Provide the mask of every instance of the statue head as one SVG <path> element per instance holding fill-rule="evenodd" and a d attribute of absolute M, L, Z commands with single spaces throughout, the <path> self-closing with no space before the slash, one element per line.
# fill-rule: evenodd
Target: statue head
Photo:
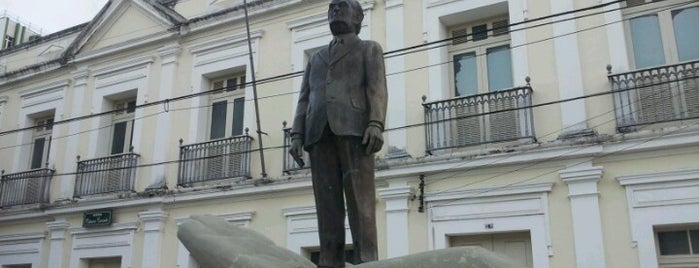
<path fill-rule="evenodd" d="M 333 35 L 339 35 L 353 32 L 358 35 L 361 29 L 361 24 L 364 17 L 363 10 L 359 2 L 355 0 L 331 0 L 328 11 L 328 19 L 331 31 Z"/>

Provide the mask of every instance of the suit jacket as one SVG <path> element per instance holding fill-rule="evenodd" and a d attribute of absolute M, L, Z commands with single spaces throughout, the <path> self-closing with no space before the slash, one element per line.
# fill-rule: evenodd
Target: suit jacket
<path fill-rule="evenodd" d="M 332 45 L 332 54 L 330 50 L 331 44 L 313 54 L 306 67 L 297 107 L 291 131 L 292 135 L 303 135 L 306 150 L 320 139 L 326 126 L 329 125 L 331 131 L 337 136 L 355 136 L 362 137 L 365 130 L 370 123 L 378 126 L 383 130 L 387 106 L 387 92 L 383 54 L 381 47 L 377 42 L 360 40 L 355 34 L 343 39 L 343 44 Z"/>

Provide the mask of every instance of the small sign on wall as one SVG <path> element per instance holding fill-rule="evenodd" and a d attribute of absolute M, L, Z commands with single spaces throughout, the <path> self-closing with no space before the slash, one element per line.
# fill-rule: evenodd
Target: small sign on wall
<path fill-rule="evenodd" d="M 113 217 L 112 216 L 113 214 L 111 209 L 104 209 L 102 210 L 90 211 L 84 213 L 83 223 L 83 227 L 87 228 L 92 227 L 108 226 L 112 224 Z"/>

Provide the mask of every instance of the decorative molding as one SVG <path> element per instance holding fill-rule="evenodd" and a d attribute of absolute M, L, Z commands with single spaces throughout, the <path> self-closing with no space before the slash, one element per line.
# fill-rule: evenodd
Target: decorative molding
<path fill-rule="evenodd" d="M 400 186 L 402 187 L 398 187 L 382 188 L 377 190 L 378 196 L 386 200 L 399 199 L 406 199 L 412 197 L 414 194 L 414 190 L 412 187 L 408 186 Z"/>
<path fill-rule="evenodd" d="M 164 211 L 144 211 L 138 213 L 138 216 L 141 221 L 145 223 L 150 222 L 162 222 L 166 221 L 168 217 L 168 213 Z"/>
<path fill-rule="evenodd" d="M 633 175 L 620 176 L 616 177 L 620 184 L 624 186 L 644 184 L 659 183 L 673 182 L 677 181 L 692 180 L 699 180 L 699 169 L 689 169 L 685 170 L 662 172 L 645 174 Z"/>
<path fill-rule="evenodd" d="M 232 223 L 238 223 L 242 222 L 245 223 L 249 223 L 252 219 L 256 212 L 252 211 L 247 211 L 245 212 L 240 212 L 236 213 L 224 214 L 217 216 L 226 220 L 227 222 Z"/>
<path fill-rule="evenodd" d="M 228 37 L 216 39 L 202 43 L 194 45 L 188 50 L 196 56 L 198 56 L 214 52 L 225 49 L 230 49 L 235 44 L 245 42 L 247 39 L 247 33 L 242 33 Z M 265 31 L 261 30 L 250 31 L 250 36 L 251 40 L 256 39 L 262 38 Z"/>
<path fill-rule="evenodd" d="M 286 23 L 288 29 L 293 30 L 297 28 L 301 28 L 305 27 L 309 25 L 313 25 L 319 23 L 326 21 L 327 21 L 327 13 L 318 13 L 320 14 L 316 14 L 296 19 L 293 20 Z"/>
<path fill-rule="evenodd" d="M 168 45 L 161 48 L 157 50 L 159 58 L 160 57 L 162 61 L 161 65 L 162 64 L 164 65 L 166 64 L 175 63 L 177 58 L 180 54 L 182 52 L 182 48 L 177 44 L 171 44 L 173 45 Z"/>
<path fill-rule="evenodd" d="M 41 95 L 49 94 L 55 92 L 59 91 L 63 89 L 69 85 L 70 81 L 68 80 L 62 80 L 60 81 L 28 89 L 17 91 L 21 98 L 26 99 L 32 98 Z"/>
<path fill-rule="evenodd" d="M 26 233 L 16 234 L 4 235 L 0 236 L 0 243 L 14 242 L 16 243 L 22 241 L 33 240 L 37 240 L 44 239 L 47 235 L 43 232 L 36 232 L 32 233 Z"/>
<path fill-rule="evenodd" d="M 0 96 L 0 105 L 1 105 L 7 102 L 9 98 L 10 97 L 4 96 Z"/>
<path fill-rule="evenodd" d="M 315 218 L 316 212 L 316 207 L 314 206 L 302 206 L 304 207 L 300 207 L 286 208 L 282 209 L 283 215 L 286 217 L 296 216 L 303 215 L 313 215 Z"/>
<path fill-rule="evenodd" d="M 448 191 L 428 193 L 425 194 L 425 201 L 430 202 L 447 200 L 460 199 L 458 200 L 488 197 L 510 195 L 516 195 L 549 192 L 552 190 L 554 183 L 538 183 L 536 184 L 514 185 L 503 187 L 484 188 L 455 191 Z"/>
<path fill-rule="evenodd" d="M 402 6 L 404 5 L 404 0 L 385 0 L 386 5 L 386 9 L 389 9 Z"/>
<path fill-rule="evenodd" d="M 559 174 L 562 180 L 568 184 L 572 183 L 593 181 L 596 182 L 600 180 L 603 172 L 603 167 L 594 167 L 590 168 L 570 169 L 559 171 Z"/>
<path fill-rule="evenodd" d="M 103 79 L 110 76 L 114 76 L 123 73 L 142 68 L 149 64 L 153 63 L 155 60 L 155 56 L 148 56 L 146 57 L 139 58 L 132 60 L 126 61 L 114 64 L 108 67 L 102 68 L 97 70 L 93 72 L 93 76 Z"/>
<path fill-rule="evenodd" d="M 98 236 L 111 235 L 119 233 L 119 232 L 136 230 L 138 226 L 136 222 L 132 222 L 130 223 L 117 223 L 112 225 L 108 227 L 94 228 L 74 227 L 69 229 L 71 234 L 80 236 L 85 237 Z"/>

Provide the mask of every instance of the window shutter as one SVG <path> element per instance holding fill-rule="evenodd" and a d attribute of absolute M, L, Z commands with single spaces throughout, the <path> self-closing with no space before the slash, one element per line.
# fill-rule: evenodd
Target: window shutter
<path fill-rule="evenodd" d="M 221 102 L 217 102 L 212 105 L 211 123 L 210 130 L 210 139 L 217 139 L 225 137 L 226 114 L 227 106 L 227 101 L 223 101 Z"/>
<path fill-rule="evenodd" d="M 212 90 L 219 90 L 224 88 L 224 82 L 222 79 L 221 81 L 217 81 L 213 83 Z"/>
<path fill-rule="evenodd" d="M 644 0 L 627 0 L 627 7 L 639 6 L 640 5 L 645 4 L 646 1 Z"/>
<path fill-rule="evenodd" d="M 240 97 L 242 98 L 237 98 L 234 100 L 233 107 L 233 113 L 232 132 L 232 136 L 236 136 L 244 134 L 243 133 L 244 110 L 245 101 L 245 97 Z"/>
<path fill-rule="evenodd" d="M 468 41 L 467 30 L 468 29 L 459 29 L 461 30 L 456 30 L 452 31 L 452 38 L 453 36 L 452 44 L 455 45 L 465 43 Z"/>
<path fill-rule="evenodd" d="M 497 36 L 510 33 L 509 32 L 509 20 L 507 19 L 503 19 L 505 20 L 501 20 L 493 22 L 492 27 L 493 32 L 493 36 Z"/>

